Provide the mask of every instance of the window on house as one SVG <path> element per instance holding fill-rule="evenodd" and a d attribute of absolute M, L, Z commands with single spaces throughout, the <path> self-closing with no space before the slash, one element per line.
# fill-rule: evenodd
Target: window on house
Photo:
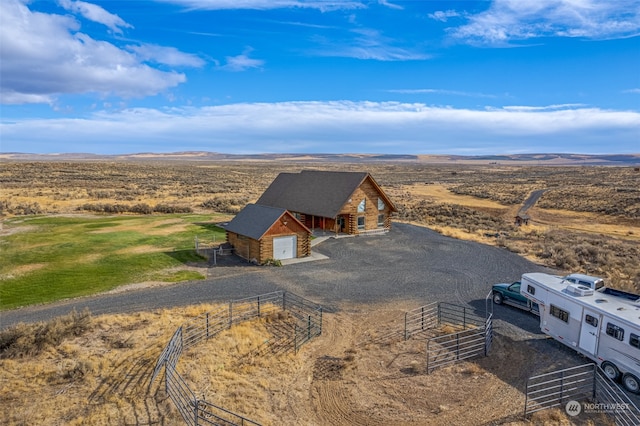
<path fill-rule="evenodd" d="M 358 229 L 362 229 L 361 230 L 365 229 L 365 217 L 363 216 L 358 216 L 357 221 L 357 222 Z"/>
<path fill-rule="evenodd" d="M 383 210 L 385 209 L 385 205 L 383 200 L 379 198 L 378 199 L 378 210 Z"/>
<path fill-rule="evenodd" d="M 359 212 L 365 212 L 365 207 L 366 199 L 363 199 L 359 204 L 357 210 Z"/>
<path fill-rule="evenodd" d="M 385 215 L 383 214 L 379 214 L 378 217 L 378 227 L 384 227 L 385 217 Z"/>
<path fill-rule="evenodd" d="M 632 346 L 640 349 L 640 336 L 639 336 L 635 334 L 631 333 L 630 336 L 629 344 Z"/>
<path fill-rule="evenodd" d="M 616 325 L 611 323 L 607 323 L 606 330 L 606 334 L 615 338 L 618 340 L 622 341 L 624 338 L 624 329 Z"/>
<path fill-rule="evenodd" d="M 550 306 L 550 311 L 549 311 L 551 315 L 563 321 L 568 323 L 569 317 L 569 313 L 566 311 L 552 304 Z"/>

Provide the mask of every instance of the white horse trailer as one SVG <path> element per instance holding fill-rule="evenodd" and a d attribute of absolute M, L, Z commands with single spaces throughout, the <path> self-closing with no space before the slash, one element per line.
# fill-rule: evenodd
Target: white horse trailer
<path fill-rule="evenodd" d="M 542 273 L 528 273 L 522 275 L 520 292 L 523 296 L 540 306 L 540 325 L 543 332 L 596 362 L 611 380 L 620 380 L 626 389 L 635 393 L 640 393 L 640 296 L 634 300 L 628 297 L 621 297 L 597 291 L 587 286 L 574 283 L 559 277 Z"/>

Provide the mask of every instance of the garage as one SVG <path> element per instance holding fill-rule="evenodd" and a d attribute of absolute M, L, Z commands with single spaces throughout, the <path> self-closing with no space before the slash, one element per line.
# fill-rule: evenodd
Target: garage
<path fill-rule="evenodd" d="M 235 254 L 249 261 L 261 264 L 269 263 L 274 260 L 280 260 L 291 259 L 309 256 L 311 249 L 311 231 L 294 216 L 286 210 L 262 205 L 250 204 L 244 207 L 225 227 L 227 232 L 227 242 L 232 245 Z"/>
<path fill-rule="evenodd" d="M 273 258 L 278 260 L 296 258 L 296 251 L 297 239 L 295 235 L 290 236 L 278 237 L 273 238 Z"/>

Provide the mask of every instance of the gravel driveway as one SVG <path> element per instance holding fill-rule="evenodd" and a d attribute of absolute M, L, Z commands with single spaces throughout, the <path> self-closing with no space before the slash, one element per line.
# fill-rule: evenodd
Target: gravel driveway
<path fill-rule="evenodd" d="M 234 259 L 218 258 L 220 264 L 209 269 L 209 277 L 205 280 L 168 285 L 94 296 L 2 312 L 0 316 L 0 326 L 4 328 L 16 323 L 41 321 L 76 310 L 80 311 L 87 308 L 95 315 L 110 313 L 124 313 L 243 298 L 276 290 L 291 291 L 323 305 L 330 311 L 336 311 L 350 304 L 369 304 L 393 301 L 407 301 L 408 309 L 420 306 L 432 301 L 441 301 L 483 307 L 485 297 L 493 283 L 517 281 L 522 273 L 548 270 L 504 249 L 446 237 L 426 228 L 395 222 L 393 229 L 385 235 L 329 239 L 314 247 L 315 251 L 327 255 L 329 259 L 293 264 L 282 267 L 260 267 L 241 263 Z M 523 315 L 515 309 L 501 309 L 500 317 L 513 315 L 515 321 Z"/>

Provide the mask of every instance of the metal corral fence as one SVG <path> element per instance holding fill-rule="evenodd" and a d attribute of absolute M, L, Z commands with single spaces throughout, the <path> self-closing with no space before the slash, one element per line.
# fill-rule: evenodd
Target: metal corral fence
<path fill-rule="evenodd" d="M 178 328 L 161 353 L 154 369 L 150 384 L 151 385 L 164 367 L 165 377 L 165 390 L 186 423 L 190 425 L 219 425 L 223 426 L 246 425 L 259 425 L 256 422 L 196 397 L 182 377 L 175 369 L 184 350 L 212 337 L 236 324 L 285 311 L 295 319 L 292 335 L 283 343 L 296 353 L 303 344 L 322 333 L 322 307 L 290 292 L 278 291 L 253 297 L 231 301 L 229 305 L 203 315 Z"/>
<path fill-rule="evenodd" d="M 613 417 L 617 425 L 630 426 L 640 425 L 640 412 L 637 407 L 623 390 L 614 382 L 607 378 L 603 371 L 595 364 L 591 363 L 530 377 L 526 383 L 524 418 L 535 412 L 556 407 L 564 408 L 568 414 L 578 417 L 582 411 L 596 413 L 602 413 Z"/>
<path fill-rule="evenodd" d="M 425 332 L 428 336 L 432 336 L 437 328 L 447 325 L 460 330 L 438 336 L 427 338 L 426 351 L 426 372 L 429 373 L 436 368 L 481 355 L 487 356 L 489 352 L 493 338 L 492 321 L 492 313 L 487 311 L 484 317 L 476 314 L 473 309 L 444 302 L 435 302 L 405 313 L 405 341 L 413 335 Z"/>

